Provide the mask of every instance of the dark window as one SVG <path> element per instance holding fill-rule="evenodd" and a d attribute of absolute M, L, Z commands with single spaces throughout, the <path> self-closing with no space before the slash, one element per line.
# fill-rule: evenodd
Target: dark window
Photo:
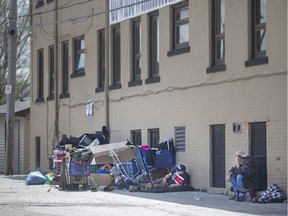
<path fill-rule="evenodd" d="M 54 54 L 54 46 L 50 46 L 49 49 L 49 94 L 47 99 L 50 100 L 48 99 L 53 99 L 54 97 L 54 69 L 55 65 L 54 60 L 55 62 L 54 57 L 55 57 Z"/>
<path fill-rule="evenodd" d="M 173 12 L 171 13 L 173 14 L 172 21 L 172 50 L 168 52 L 168 56 L 189 52 L 190 52 L 189 41 L 189 10 L 188 1 L 178 4 L 172 8 Z"/>
<path fill-rule="evenodd" d="M 75 38 L 74 41 L 74 53 L 73 57 L 74 63 L 74 74 L 71 75 L 71 77 L 76 77 L 86 75 L 84 74 L 85 62 L 85 45 L 84 36 L 80 36 L 82 37 Z"/>
<path fill-rule="evenodd" d="M 112 86 L 116 86 L 121 87 L 121 52 L 120 33 L 120 25 L 119 25 L 112 27 Z"/>
<path fill-rule="evenodd" d="M 44 6 L 44 0 L 37 0 L 36 3 L 35 9 L 36 7 L 36 9 L 40 7 Z"/>
<path fill-rule="evenodd" d="M 183 126 L 179 126 L 181 127 L 175 127 L 175 143 L 176 151 L 179 151 L 184 152 L 185 150 L 186 137 L 185 134 L 185 127 Z"/>
<path fill-rule="evenodd" d="M 140 19 L 136 19 L 138 20 L 133 20 L 132 25 L 132 74 L 131 81 L 129 84 L 129 86 L 137 85 L 141 85 L 142 84 L 141 79 L 141 23 Z"/>
<path fill-rule="evenodd" d="M 37 97 L 36 102 L 40 102 L 44 101 L 44 69 L 44 53 L 43 49 L 41 49 L 37 51 L 38 68 L 37 69 L 38 75 L 37 92 Z"/>
<path fill-rule="evenodd" d="M 60 98 L 69 97 L 69 52 L 68 41 L 66 41 L 62 43 L 62 95 L 60 95 Z"/>
<path fill-rule="evenodd" d="M 104 91 L 105 79 L 105 29 L 103 29 L 98 31 L 98 87 L 96 90 L 96 92 Z"/>
<path fill-rule="evenodd" d="M 207 72 L 214 72 L 221 71 L 225 70 L 225 21 L 225 0 L 212 0 L 211 22 L 211 67 L 207 69 Z"/>
<path fill-rule="evenodd" d="M 148 144 L 149 144 L 151 148 L 156 148 L 156 147 L 159 142 L 159 130 L 158 128 L 156 129 L 148 129 Z"/>
<path fill-rule="evenodd" d="M 149 83 L 154 82 L 158 82 L 160 81 L 159 76 L 159 15 L 158 10 L 157 12 L 151 13 L 149 16 L 149 36 L 148 34 L 149 40 L 149 49 L 148 53 L 149 67 L 148 79 L 144 82 Z"/>
<path fill-rule="evenodd" d="M 250 0 L 250 12 L 251 10 L 250 19 L 250 24 L 251 28 L 250 37 L 250 58 L 249 60 L 245 62 L 245 66 L 251 66 L 260 64 L 264 64 L 268 63 L 268 57 L 266 57 L 266 0 Z"/>
<path fill-rule="evenodd" d="M 36 168 L 40 167 L 41 163 L 40 164 L 41 160 L 41 142 L 40 137 L 35 137 L 35 166 Z"/>
<path fill-rule="evenodd" d="M 132 130 L 131 133 L 131 140 L 133 144 L 140 146 L 142 145 L 141 130 Z"/>

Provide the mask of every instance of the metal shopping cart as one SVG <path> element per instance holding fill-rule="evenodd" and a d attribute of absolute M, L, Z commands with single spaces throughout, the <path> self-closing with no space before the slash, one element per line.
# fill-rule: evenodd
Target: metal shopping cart
<path fill-rule="evenodd" d="M 136 180 L 139 182 L 145 181 L 150 180 L 150 181 L 154 180 L 152 173 L 158 169 L 164 169 L 162 168 L 169 170 L 171 166 L 175 166 L 175 152 L 172 150 L 143 150 L 138 146 L 133 146 L 132 149 L 134 156 L 135 159 L 139 169 L 139 171 L 136 176 Z"/>
<path fill-rule="evenodd" d="M 86 148 L 76 149 L 78 148 L 73 148 L 70 150 L 66 150 L 70 153 L 65 155 L 66 156 L 62 158 L 62 163 L 60 180 L 60 184 L 59 184 L 61 188 L 71 190 L 79 189 L 80 184 L 82 186 L 82 190 L 87 190 L 88 188 L 88 178 L 90 175 L 90 165 L 93 158 L 93 155 L 90 149 Z"/>
<path fill-rule="evenodd" d="M 95 158 L 96 164 L 113 164 L 113 168 L 118 176 L 124 175 L 126 179 L 130 179 L 134 182 L 140 183 L 149 182 L 153 180 L 153 171 L 161 168 L 168 169 L 175 164 L 175 154 L 174 150 L 143 150 L 138 146 L 136 146 L 129 141 L 125 142 L 113 143 L 103 145 L 89 147 L 93 153 Z"/>

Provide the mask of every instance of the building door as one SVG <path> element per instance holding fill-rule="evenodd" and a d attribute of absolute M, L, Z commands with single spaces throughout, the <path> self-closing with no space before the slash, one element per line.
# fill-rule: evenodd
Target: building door
<path fill-rule="evenodd" d="M 20 158 L 19 149 L 19 121 L 15 120 L 14 125 L 14 144 L 13 149 L 14 147 L 13 152 L 13 171 L 15 174 L 19 174 L 19 156 Z"/>
<path fill-rule="evenodd" d="M 211 136 L 212 162 L 212 187 L 226 188 L 225 187 L 225 125 L 212 125 L 210 129 L 211 131 Z"/>
<path fill-rule="evenodd" d="M 255 163 L 257 168 L 259 172 L 260 186 L 260 190 L 263 190 L 262 191 L 267 189 L 267 161 L 266 140 L 266 124 L 267 123 L 264 122 L 260 123 L 251 123 L 250 126 L 250 143 L 251 157 L 255 159 Z"/>

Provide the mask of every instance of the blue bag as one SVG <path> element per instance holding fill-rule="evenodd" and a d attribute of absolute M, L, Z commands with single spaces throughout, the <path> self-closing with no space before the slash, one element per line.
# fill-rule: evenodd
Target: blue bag
<path fill-rule="evenodd" d="M 29 175 L 28 175 L 25 183 L 27 184 L 25 185 L 40 185 L 45 184 L 46 180 L 44 176 L 43 176 L 41 172 L 37 171 L 32 171 L 34 172 L 30 172 Z"/>

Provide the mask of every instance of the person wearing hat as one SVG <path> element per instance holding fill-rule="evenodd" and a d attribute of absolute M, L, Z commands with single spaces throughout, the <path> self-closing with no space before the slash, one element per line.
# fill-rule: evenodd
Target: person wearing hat
<path fill-rule="evenodd" d="M 239 188 L 243 188 L 248 189 L 253 188 L 255 192 L 259 190 L 259 180 L 258 171 L 255 165 L 255 163 L 254 159 L 250 158 L 243 150 L 239 150 L 234 154 L 236 162 L 236 166 L 232 167 L 230 170 L 228 175 L 226 179 L 227 182 L 231 182 L 231 190 L 236 193 L 237 189 Z M 234 199 L 234 195 L 233 197 L 230 199 Z"/>
<path fill-rule="evenodd" d="M 186 171 L 186 166 L 181 164 L 182 165 L 177 165 L 173 170 L 162 178 L 157 179 L 148 184 L 144 184 L 137 186 L 129 186 L 129 190 L 130 192 L 141 191 L 146 191 L 144 192 L 150 191 L 153 189 L 157 189 L 174 188 L 184 186 L 189 186 L 190 182 L 190 177 L 188 173 Z"/>

